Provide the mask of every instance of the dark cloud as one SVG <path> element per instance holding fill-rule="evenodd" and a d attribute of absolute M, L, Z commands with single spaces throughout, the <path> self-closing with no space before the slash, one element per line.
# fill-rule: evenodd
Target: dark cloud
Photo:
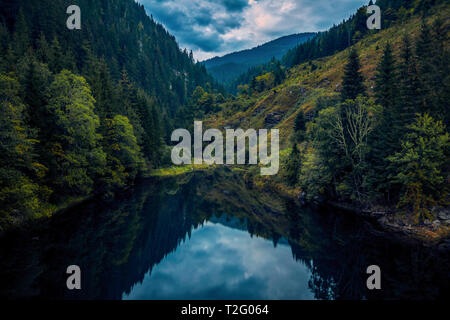
<path fill-rule="evenodd" d="M 241 11 L 246 7 L 249 5 L 249 4 L 247 0 L 224 0 L 220 2 L 222 3 L 222 5 L 229 11 Z"/>
<path fill-rule="evenodd" d="M 198 48 L 206 52 L 213 52 L 222 46 L 224 42 L 221 38 L 216 36 L 215 34 L 211 35 L 208 35 L 200 33 L 193 33 L 185 32 L 187 33 L 182 33 L 182 37 L 184 42 L 191 44 L 194 48 Z"/>

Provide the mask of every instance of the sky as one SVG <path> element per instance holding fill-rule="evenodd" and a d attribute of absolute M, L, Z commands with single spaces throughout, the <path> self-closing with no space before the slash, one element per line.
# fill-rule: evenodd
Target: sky
<path fill-rule="evenodd" d="M 308 284 L 311 274 L 310 270 L 302 263 L 293 259 L 291 246 L 279 244 L 275 249 L 272 241 L 256 237 L 250 238 L 249 232 L 229 228 L 221 225 L 208 222 L 200 229 L 193 231 L 190 239 L 180 245 L 177 250 L 167 255 L 163 261 L 146 274 L 142 282 L 135 284 L 129 294 L 123 294 L 123 300 L 160 300 L 173 299 L 180 300 L 184 299 L 197 300 L 222 300 L 287 299 L 310 300 L 314 299 L 314 295 Z"/>
<path fill-rule="evenodd" d="M 181 48 L 186 48 L 193 51 L 195 59 L 201 61 L 216 56 L 222 56 L 228 53 L 254 47 L 283 36 L 297 33 L 323 31 L 347 18 L 360 7 L 367 4 L 369 0 L 136 0 L 144 5 L 149 15 L 153 15 L 154 19 L 164 25 L 170 33 L 175 36 Z"/>

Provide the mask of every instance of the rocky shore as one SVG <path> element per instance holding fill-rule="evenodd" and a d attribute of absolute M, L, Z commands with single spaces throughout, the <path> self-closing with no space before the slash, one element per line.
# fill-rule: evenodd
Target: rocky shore
<path fill-rule="evenodd" d="M 361 209 L 349 204 L 327 201 L 327 205 L 343 210 L 353 212 L 362 217 L 372 222 L 376 228 L 373 229 L 375 233 L 383 234 L 388 237 L 394 238 L 403 242 L 407 242 L 413 244 L 418 244 L 429 247 L 437 247 L 443 250 L 450 250 L 450 208 L 435 209 L 433 213 L 434 220 L 426 220 L 420 224 L 415 224 L 404 214 L 399 214 L 395 211 L 386 209 L 380 210 L 375 210 Z"/>

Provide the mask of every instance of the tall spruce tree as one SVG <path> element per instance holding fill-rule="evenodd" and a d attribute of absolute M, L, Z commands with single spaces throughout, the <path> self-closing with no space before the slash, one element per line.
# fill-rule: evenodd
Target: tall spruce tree
<path fill-rule="evenodd" d="M 419 95 L 420 85 L 418 75 L 416 59 L 414 55 L 411 38 L 406 34 L 402 40 L 402 44 L 400 50 L 399 75 L 399 92 L 398 90 L 399 96 L 398 100 L 399 108 L 399 118 L 402 134 L 403 136 L 406 132 L 406 126 L 412 123 L 417 112 L 419 112 L 417 98 Z"/>
<path fill-rule="evenodd" d="M 423 21 L 421 27 L 421 32 L 416 42 L 416 53 L 418 65 L 418 70 L 420 85 L 420 89 L 418 99 L 418 103 L 420 107 L 420 112 L 425 113 L 429 112 L 432 108 L 432 100 L 430 99 L 431 95 L 433 79 L 433 70 L 432 59 L 430 49 L 432 47 L 431 32 L 429 27 L 425 21 Z"/>
<path fill-rule="evenodd" d="M 294 143 L 292 150 L 287 163 L 286 174 L 286 178 L 289 185 L 293 186 L 297 184 L 298 180 L 299 172 L 301 164 L 300 153 L 299 151 L 296 143 Z"/>
<path fill-rule="evenodd" d="M 373 199 L 378 196 L 377 192 L 381 190 L 389 190 L 389 176 L 393 173 L 386 169 L 389 163 L 386 158 L 392 155 L 399 150 L 401 135 L 401 125 L 399 113 L 399 105 L 401 102 L 397 99 L 398 91 L 398 74 L 391 46 L 388 42 L 377 68 L 374 91 L 377 103 L 383 107 L 382 115 L 378 125 L 375 129 L 375 134 L 371 135 L 369 139 L 369 143 L 372 147 L 370 153 L 370 166 L 368 177 L 366 180 Z M 387 198 L 391 197 L 388 191 Z"/>
<path fill-rule="evenodd" d="M 397 100 L 398 90 L 397 85 L 398 77 L 395 63 L 391 45 L 388 43 L 385 48 L 382 58 L 378 66 L 376 74 L 375 85 L 374 91 L 375 91 L 376 102 L 381 105 L 391 113 L 394 113 L 394 110 L 397 104 Z"/>
<path fill-rule="evenodd" d="M 349 99 L 354 100 L 359 95 L 366 95 L 366 89 L 364 85 L 364 78 L 360 71 L 361 67 L 358 54 L 355 49 L 351 49 L 349 56 L 349 60 L 346 66 L 345 66 L 342 86 L 341 97 L 343 101 Z"/>

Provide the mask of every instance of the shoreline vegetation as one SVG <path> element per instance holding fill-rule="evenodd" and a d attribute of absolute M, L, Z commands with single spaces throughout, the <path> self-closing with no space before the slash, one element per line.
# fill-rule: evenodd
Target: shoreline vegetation
<path fill-rule="evenodd" d="M 374 220 L 389 232 L 429 243 L 436 243 L 449 237 L 450 168 L 449 164 L 450 83 L 448 30 L 450 6 L 441 0 L 376 1 L 384 11 L 381 31 L 367 30 L 365 7 L 361 8 L 348 19 L 293 49 L 281 60 L 256 75 L 249 75 L 250 83 L 240 86 L 238 95 L 228 94 L 186 50 L 181 50 L 173 36 L 146 14 L 145 9 L 132 0 L 116 1 L 108 0 L 93 4 L 87 0 L 80 0 L 80 6 L 93 6 L 79 37 L 45 19 L 66 11 L 62 3 L 49 0 L 32 0 L 28 8 L 16 0 L 10 11 L 0 9 L 0 184 L 0 234 L 7 227 L 50 216 L 94 197 L 112 198 L 141 179 L 179 176 L 198 171 L 215 170 L 218 166 L 198 165 L 178 167 L 170 166 L 170 136 L 175 128 L 185 128 L 192 133 L 194 120 L 202 120 L 207 128 L 255 128 L 280 129 L 280 173 L 272 178 L 258 175 L 259 167 L 224 167 L 241 173 L 248 187 L 263 188 L 286 195 L 302 203 L 329 203 Z M 47 7 L 48 14 L 42 15 L 42 7 Z M 104 22 L 103 16 L 112 18 Z"/>
<path fill-rule="evenodd" d="M 429 223 L 421 225 L 416 225 L 412 224 L 405 214 L 399 216 L 395 214 L 396 208 L 387 208 L 367 209 L 359 208 L 353 204 L 323 199 L 322 203 L 307 201 L 304 197 L 303 191 L 298 188 L 294 188 L 282 183 L 273 182 L 269 179 L 254 179 L 246 174 L 250 171 L 244 167 L 234 167 L 226 167 L 229 171 L 242 173 L 245 180 L 252 179 L 251 183 L 258 188 L 268 189 L 280 196 L 284 197 L 288 197 L 301 205 L 322 205 L 341 210 L 345 212 L 351 212 L 371 223 L 372 225 L 381 227 L 382 231 L 373 231 L 379 234 L 383 232 L 385 237 L 392 239 L 397 239 L 403 242 L 410 243 L 420 243 L 426 246 L 442 246 L 442 248 L 450 248 L 450 214 L 449 210 L 444 209 L 437 215 L 437 219 Z M 176 166 L 163 169 L 154 170 L 149 177 L 168 178 L 196 172 L 201 172 L 217 170 L 220 167 L 213 165 L 186 165 L 184 166 Z"/>

